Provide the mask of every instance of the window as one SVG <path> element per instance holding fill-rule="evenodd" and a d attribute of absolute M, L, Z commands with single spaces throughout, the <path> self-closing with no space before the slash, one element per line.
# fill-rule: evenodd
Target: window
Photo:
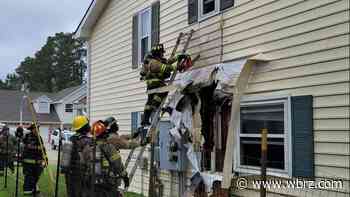
<path fill-rule="evenodd" d="M 151 10 L 152 9 L 148 8 L 139 13 L 138 15 L 139 19 L 139 25 L 138 23 L 139 29 L 139 39 L 138 37 L 139 47 L 139 62 L 140 64 L 143 60 L 145 56 L 149 51 L 151 48 Z"/>
<path fill-rule="evenodd" d="M 48 102 L 40 101 L 38 104 L 38 113 L 49 113 L 49 104 Z"/>
<path fill-rule="evenodd" d="M 250 172 L 255 170 L 259 170 L 260 166 L 261 150 L 261 130 L 264 128 L 268 129 L 268 161 L 267 166 L 270 172 L 281 173 L 288 173 L 289 143 L 289 133 L 290 133 L 288 117 L 289 112 L 288 101 L 286 100 L 273 100 L 275 101 L 270 101 L 254 103 L 246 103 L 241 106 L 239 131 L 238 146 L 239 154 L 237 158 L 238 160 L 238 170 Z"/>
<path fill-rule="evenodd" d="M 207 18 L 215 15 L 225 10 L 234 6 L 234 0 L 188 0 L 188 23 L 191 24 L 203 20 Z"/>
<path fill-rule="evenodd" d="M 131 112 L 131 132 L 133 133 L 137 132 L 137 129 L 141 126 L 141 122 L 143 117 L 143 112 Z"/>
<path fill-rule="evenodd" d="M 73 113 L 73 104 L 66 104 L 65 107 L 65 112 L 71 113 L 72 111 Z"/>
<path fill-rule="evenodd" d="M 200 18 L 204 18 L 210 16 L 219 12 L 219 8 L 220 2 L 219 0 L 200 0 L 199 9 L 200 7 Z"/>
<path fill-rule="evenodd" d="M 132 63 L 131 68 L 136 70 L 143 61 L 146 54 L 150 51 L 151 47 L 159 43 L 159 31 L 160 17 L 159 19 L 160 13 L 160 1 L 155 1 L 157 2 L 153 2 L 151 6 L 133 15 L 132 20 Z"/>

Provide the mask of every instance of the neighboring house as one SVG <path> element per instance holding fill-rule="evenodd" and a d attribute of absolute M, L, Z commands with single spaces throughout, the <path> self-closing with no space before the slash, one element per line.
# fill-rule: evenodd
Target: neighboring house
<path fill-rule="evenodd" d="M 51 94 L 39 92 L 33 92 L 29 94 L 29 95 L 33 101 L 33 104 L 38 117 L 37 117 L 40 124 L 40 128 L 41 134 L 45 140 L 47 139 L 49 130 L 51 129 L 60 127 L 61 123 L 58 115 L 56 111 L 51 104 L 52 101 L 49 97 Z M 20 117 L 21 105 L 23 98 L 24 94 L 20 91 L 4 90 L 0 90 L 0 122 L 3 123 L 8 124 L 11 130 L 14 131 L 19 124 L 20 126 Z M 29 109 L 29 104 L 26 98 L 23 103 L 23 125 L 28 126 L 33 120 L 32 114 Z"/>
<path fill-rule="evenodd" d="M 233 126 L 239 128 L 227 132 L 235 132 L 237 137 L 234 144 L 233 175 L 259 174 L 258 145 L 260 141 L 260 133 L 250 133 L 240 129 L 241 122 L 255 126 L 259 120 L 268 117 L 278 122 L 275 126 L 277 133 L 268 135 L 272 159 L 275 163 L 268 170 L 269 175 L 286 178 L 305 176 L 316 180 L 327 179 L 339 179 L 343 181 L 343 188 L 303 189 L 294 190 L 288 189 L 269 189 L 270 195 L 278 196 L 349 196 L 349 162 L 350 158 L 349 121 L 349 0 L 344 0 L 219 0 L 94 0 L 77 31 L 77 36 L 84 38 L 88 41 L 88 114 L 93 121 L 112 115 L 118 117 L 121 132 L 129 132 L 136 127 L 146 99 L 144 82 L 139 81 L 140 65 L 145 54 L 153 44 L 159 42 L 165 44 L 167 55 L 171 52 L 179 33 L 194 29 L 195 33 L 189 47 L 189 54 L 201 54 L 200 59 L 195 66 L 200 67 L 246 59 L 262 52 L 270 61 L 254 66 L 254 73 L 249 79 L 248 87 L 241 99 L 242 113 L 258 113 L 254 116 L 242 116 Z M 141 185 L 143 176 L 139 171 L 130 189 L 137 192 L 145 191 L 141 188 L 148 188 L 146 184 Z M 168 174 L 164 178 L 165 189 L 164 196 L 170 195 L 173 181 Z M 258 196 L 258 191 L 251 188 L 236 192 L 240 196 Z M 212 169 L 219 174 L 221 170 Z M 261 129 L 256 126 L 255 130 Z"/>
<path fill-rule="evenodd" d="M 38 120 L 41 126 L 40 129 L 44 138 L 48 138 L 48 130 L 63 127 L 68 129 L 71 128 L 71 124 L 74 116 L 84 114 L 86 110 L 85 100 L 86 100 L 86 85 L 81 85 L 65 89 L 57 93 L 34 92 L 30 92 L 29 95 L 33 101 L 34 108 L 38 116 Z M 20 122 L 20 108 L 23 96 L 23 93 L 19 91 L 4 90 L 0 90 L 0 122 L 9 124 L 13 131 Z M 28 107 L 27 102 L 24 103 L 23 110 L 23 124 L 30 124 L 32 117 Z"/>
<path fill-rule="evenodd" d="M 72 121 L 74 116 L 77 115 L 82 115 L 86 112 L 85 105 L 83 101 L 86 96 L 86 85 L 80 85 L 82 86 L 77 86 L 65 89 L 57 93 L 53 96 L 51 97 L 53 101 L 51 102 L 54 106 L 63 125 L 63 127 L 68 128 L 66 129 L 71 128 Z"/>

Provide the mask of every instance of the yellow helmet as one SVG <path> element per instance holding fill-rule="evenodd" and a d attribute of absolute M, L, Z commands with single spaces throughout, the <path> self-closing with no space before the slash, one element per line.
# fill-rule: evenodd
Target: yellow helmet
<path fill-rule="evenodd" d="M 81 129 L 87 125 L 89 125 L 89 121 L 87 117 L 85 116 L 76 116 L 73 120 L 72 126 L 74 131 L 77 132 Z"/>

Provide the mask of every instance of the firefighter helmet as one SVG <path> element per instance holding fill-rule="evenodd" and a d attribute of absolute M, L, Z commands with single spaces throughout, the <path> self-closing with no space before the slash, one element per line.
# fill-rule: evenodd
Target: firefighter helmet
<path fill-rule="evenodd" d="M 87 117 L 85 116 L 76 116 L 73 120 L 72 126 L 74 131 L 79 133 L 82 129 L 89 126 L 89 121 Z"/>
<path fill-rule="evenodd" d="M 39 123 L 32 122 L 26 129 L 31 131 L 37 127 L 38 127 L 39 129 L 40 125 Z"/>
<path fill-rule="evenodd" d="M 92 129 L 91 130 L 92 134 L 96 136 L 97 137 L 101 136 L 105 133 L 106 133 L 107 130 L 105 125 L 103 121 L 99 120 L 100 121 L 96 121 L 92 126 Z"/>
<path fill-rule="evenodd" d="M 105 126 L 108 131 L 108 132 L 113 133 L 114 133 L 118 132 L 119 128 L 119 126 L 118 122 L 115 118 L 111 116 L 112 117 L 109 117 L 103 121 Z"/>
<path fill-rule="evenodd" d="M 162 44 L 158 44 L 154 46 L 151 48 L 151 54 L 155 56 L 162 55 L 165 53 L 164 45 Z"/>

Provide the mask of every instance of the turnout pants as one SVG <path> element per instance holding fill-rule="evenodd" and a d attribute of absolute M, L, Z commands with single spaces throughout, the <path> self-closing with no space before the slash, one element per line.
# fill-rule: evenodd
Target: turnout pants
<path fill-rule="evenodd" d="M 150 125 L 150 118 L 153 112 L 159 108 L 163 99 L 165 99 L 167 95 L 167 93 L 156 93 L 148 95 L 148 97 L 144 110 L 144 116 L 141 124 L 144 126 Z"/>
<path fill-rule="evenodd" d="M 26 192 L 34 191 L 35 190 L 40 177 L 43 170 L 43 167 L 39 164 L 35 164 L 23 163 L 23 168 L 24 180 L 23 191 Z"/>
<path fill-rule="evenodd" d="M 81 176 L 77 175 L 66 174 L 65 177 L 66 186 L 67 194 L 68 197 L 94 197 L 92 193 L 91 192 L 91 188 L 90 180 L 87 180 L 86 177 Z"/>
<path fill-rule="evenodd" d="M 0 154 L 0 171 L 5 171 L 4 170 L 4 169 L 6 165 L 6 155 Z M 1 173 L 3 172 L 0 172 Z"/>
<path fill-rule="evenodd" d="M 113 185 L 105 184 L 96 184 L 95 186 L 95 190 L 96 192 L 94 193 L 98 194 L 99 197 L 122 197 L 121 193 L 116 189 L 118 188 L 111 186 Z"/>

